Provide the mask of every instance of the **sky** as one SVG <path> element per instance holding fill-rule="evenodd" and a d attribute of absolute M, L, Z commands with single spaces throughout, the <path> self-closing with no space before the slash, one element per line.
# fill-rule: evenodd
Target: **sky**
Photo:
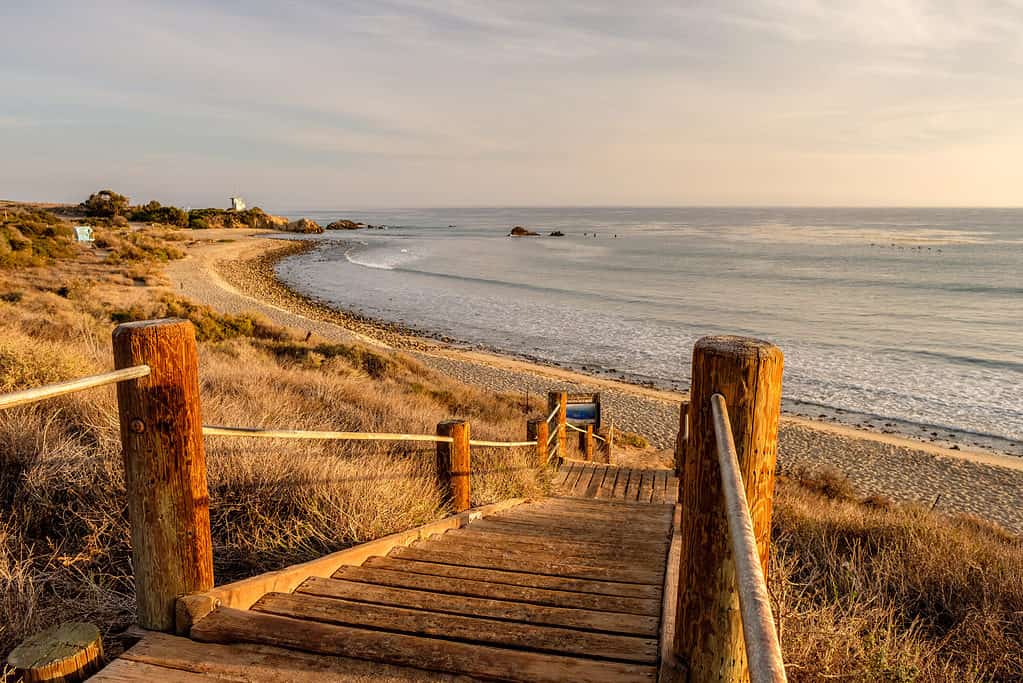
<path fill-rule="evenodd" d="M 1023 1 L 761 0 L 587 2 L 547 0 L 386 0 L 379 2 L 151 1 L 67 2 L 0 0 L 0 199 L 78 201 L 107 186 L 141 202 L 152 199 L 184 206 L 224 206 L 234 193 L 269 210 L 438 206 L 663 205 L 1022 206 L 1023 202 Z"/>

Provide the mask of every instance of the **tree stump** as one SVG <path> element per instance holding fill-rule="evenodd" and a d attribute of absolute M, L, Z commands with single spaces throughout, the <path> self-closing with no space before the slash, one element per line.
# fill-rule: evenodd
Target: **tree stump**
<path fill-rule="evenodd" d="M 7 661 L 24 683 L 75 683 L 85 680 L 101 668 L 103 655 L 100 632 L 95 626 L 85 623 L 69 622 L 46 630 L 26 640 L 9 654 Z"/>

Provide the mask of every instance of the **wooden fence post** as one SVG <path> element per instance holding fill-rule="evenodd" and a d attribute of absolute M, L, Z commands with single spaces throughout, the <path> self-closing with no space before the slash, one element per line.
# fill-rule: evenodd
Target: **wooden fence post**
<path fill-rule="evenodd" d="M 558 457 L 562 459 L 566 459 L 567 453 L 567 392 L 562 392 L 552 391 L 548 393 L 548 413 L 553 410 L 555 406 L 561 406 L 556 417 L 556 422 L 558 450 Z"/>
<path fill-rule="evenodd" d="M 471 505 L 470 474 L 470 433 L 469 422 L 464 420 L 450 420 L 437 424 L 437 435 L 453 437 L 453 443 L 438 442 L 436 451 L 438 480 L 441 489 L 449 498 L 456 513 L 468 510 Z"/>
<path fill-rule="evenodd" d="M 737 337 L 704 337 L 694 345 L 689 413 L 689 435 L 685 450 L 681 483 L 681 550 L 675 637 L 676 653 L 688 668 L 691 682 L 749 680 L 733 560 L 729 545 L 710 398 L 720 392 L 727 402 L 741 472 L 749 505 L 761 563 L 766 572 L 768 561 L 783 359 L 781 351 L 766 341 Z"/>
<path fill-rule="evenodd" d="M 132 544 L 132 552 L 139 626 L 150 630 L 173 631 L 176 598 L 187 593 L 210 590 L 214 582 L 206 466 L 199 393 L 198 364 L 193 324 L 177 318 L 121 324 L 112 332 L 115 367 L 119 369 L 146 363 L 151 369 L 149 376 L 117 384 L 120 426 Z"/>
<path fill-rule="evenodd" d="M 549 426 L 544 418 L 536 418 L 527 422 L 527 440 L 537 440 L 536 450 L 538 467 L 547 468 L 549 460 L 547 443 L 549 438 Z"/>
<path fill-rule="evenodd" d="M 584 453 L 584 461 L 593 461 L 594 457 L 594 446 L 595 442 L 593 429 L 593 425 L 587 425 L 585 433 L 580 433 L 582 449 Z"/>

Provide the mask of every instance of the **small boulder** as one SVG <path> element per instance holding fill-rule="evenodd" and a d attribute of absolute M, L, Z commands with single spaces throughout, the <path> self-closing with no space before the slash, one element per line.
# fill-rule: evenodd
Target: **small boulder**
<path fill-rule="evenodd" d="M 556 230 L 549 233 L 550 238 L 551 237 L 564 237 L 565 235 L 566 234 L 560 231 Z"/>
<path fill-rule="evenodd" d="M 282 229 L 286 231 L 291 232 L 310 234 L 316 234 L 324 232 L 323 228 L 313 220 L 305 218 L 303 218 L 289 223 Z"/>
<path fill-rule="evenodd" d="M 539 233 L 529 230 L 521 226 L 516 226 L 509 232 L 509 236 L 516 237 L 534 236 L 538 236 Z"/>
<path fill-rule="evenodd" d="M 329 224 L 324 228 L 327 230 L 356 230 L 366 227 L 363 223 L 344 219 L 340 219 Z"/>

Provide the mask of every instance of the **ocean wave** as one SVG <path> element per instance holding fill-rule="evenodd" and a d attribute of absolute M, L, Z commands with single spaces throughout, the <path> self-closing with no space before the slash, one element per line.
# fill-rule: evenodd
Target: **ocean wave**
<path fill-rule="evenodd" d="M 347 262 L 355 265 L 373 269 L 386 270 L 394 270 L 423 257 L 407 248 L 394 248 L 374 247 L 366 250 L 366 242 L 352 246 L 345 250 L 344 257 Z"/>

